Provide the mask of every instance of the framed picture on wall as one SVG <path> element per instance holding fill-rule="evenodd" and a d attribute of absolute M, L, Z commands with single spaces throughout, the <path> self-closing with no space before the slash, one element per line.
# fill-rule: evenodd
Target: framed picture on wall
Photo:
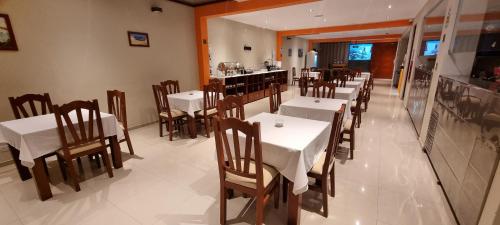
<path fill-rule="evenodd" d="M 10 21 L 9 16 L 6 14 L 0 14 L 0 50 L 7 50 L 16 51 L 19 49 L 18 48 L 13 31 Z"/>
<path fill-rule="evenodd" d="M 290 47 L 288 50 L 288 57 L 291 57 L 292 55 L 292 50 Z"/>
<path fill-rule="evenodd" d="M 132 31 L 128 31 L 128 36 L 129 44 L 130 46 L 139 47 L 150 47 L 149 41 L 149 37 L 147 33 L 137 32 Z"/>
<path fill-rule="evenodd" d="M 298 57 L 303 57 L 303 50 L 304 49 L 300 48 L 298 50 Z"/>

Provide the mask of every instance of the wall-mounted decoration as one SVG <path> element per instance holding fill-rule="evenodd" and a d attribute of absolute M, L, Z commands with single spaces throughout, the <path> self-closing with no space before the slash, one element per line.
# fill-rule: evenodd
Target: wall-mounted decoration
<path fill-rule="evenodd" d="M 244 45 L 244 51 L 251 51 L 252 49 L 252 47 L 248 45 Z"/>
<path fill-rule="evenodd" d="M 10 21 L 9 16 L 5 14 L 0 14 L 0 50 L 10 50 L 17 51 L 18 49 L 17 45 L 13 31 Z"/>
<path fill-rule="evenodd" d="M 298 56 L 299 58 L 303 57 L 303 50 L 304 49 L 300 48 L 298 50 Z"/>
<path fill-rule="evenodd" d="M 147 33 L 136 32 L 128 31 L 128 36 L 129 44 L 130 46 L 141 47 L 148 47 L 150 46 L 149 41 L 149 37 Z"/>
<path fill-rule="evenodd" d="M 290 47 L 288 50 L 288 57 L 291 57 L 292 55 L 292 50 Z"/>

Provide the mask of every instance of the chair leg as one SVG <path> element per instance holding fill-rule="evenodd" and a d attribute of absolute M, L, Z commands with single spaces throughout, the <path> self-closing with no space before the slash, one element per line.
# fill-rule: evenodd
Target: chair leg
<path fill-rule="evenodd" d="M 288 192 L 288 185 L 289 181 L 283 176 L 283 184 L 282 182 L 283 188 L 282 186 L 283 192 L 283 203 L 286 203 L 287 202 Z"/>
<path fill-rule="evenodd" d="M 101 153 L 104 163 L 106 167 L 106 168 L 109 178 L 112 178 L 113 177 L 113 173 L 110 161 L 109 156 L 106 150 Z"/>
<path fill-rule="evenodd" d="M 162 124 L 163 120 L 160 116 L 159 121 L 159 131 L 160 137 L 163 137 L 163 129 Z"/>
<path fill-rule="evenodd" d="M 42 160 L 43 164 L 44 170 L 47 176 L 48 177 L 49 177 L 49 173 L 48 166 L 46 160 L 46 158 L 45 158 Z"/>
<path fill-rule="evenodd" d="M 101 167 L 100 157 L 99 154 L 96 154 L 94 155 L 97 167 L 98 168 L 100 169 Z"/>
<path fill-rule="evenodd" d="M 275 188 L 273 195 L 274 195 L 274 205 L 275 209 L 278 209 L 279 207 L 279 197 L 280 191 L 279 180 L 278 183 Z"/>
<path fill-rule="evenodd" d="M 257 197 L 256 200 L 256 225 L 262 225 L 264 220 L 264 199 L 261 197 Z"/>
<path fill-rule="evenodd" d="M 221 185 L 220 196 L 220 223 L 221 225 L 225 225 L 226 224 L 226 220 L 227 204 L 226 193 L 226 189 L 222 186 Z"/>
<path fill-rule="evenodd" d="M 134 155 L 134 152 L 130 138 L 128 130 L 124 130 L 124 133 L 127 144 L 129 151 L 130 154 L 133 155 Z"/>
<path fill-rule="evenodd" d="M 207 138 L 210 138 L 210 133 L 208 121 L 210 120 L 206 117 L 204 117 L 204 124 L 206 132 Z"/>
<path fill-rule="evenodd" d="M 77 174 L 74 166 L 72 161 L 70 160 L 66 160 L 66 167 L 68 171 L 68 172 L 72 178 L 74 188 L 76 192 L 79 192 L 81 190 L 80 187 L 79 182 L 79 178 L 78 174 Z"/>
<path fill-rule="evenodd" d="M 327 178 L 328 177 L 323 177 L 322 180 L 322 189 L 323 207 L 323 215 L 326 219 L 328 216 L 328 193 L 327 184 L 328 184 L 327 180 L 323 180 Z"/>
<path fill-rule="evenodd" d="M 172 120 L 168 120 L 167 124 L 168 124 L 169 140 L 172 141 L 173 141 L 173 122 Z"/>
<path fill-rule="evenodd" d="M 359 110 L 357 118 L 358 122 L 357 126 L 358 124 L 358 128 L 360 128 L 361 122 L 361 113 L 362 115 L 361 110 Z"/>
<path fill-rule="evenodd" d="M 354 129 L 350 132 L 349 136 L 350 148 L 350 159 L 352 160 L 354 157 L 353 153 L 354 153 L 355 142 L 355 138 Z"/>
<path fill-rule="evenodd" d="M 66 166 L 64 162 L 64 160 L 60 155 L 56 154 L 57 156 L 57 161 L 58 161 L 62 176 L 65 182 L 67 179 Z"/>
<path fill-rule="evenodd" d="M 330 173 L 330 175 L 331 195 L 333 197 L 335 197 L 335 162 L 332 167 L 332 169 Z"/>

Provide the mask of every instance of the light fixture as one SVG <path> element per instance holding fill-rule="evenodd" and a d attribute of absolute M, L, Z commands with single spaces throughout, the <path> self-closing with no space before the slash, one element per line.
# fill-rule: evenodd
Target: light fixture
<path fill-rule="evenodd" d="M 323 22 L 327 22 L 327 19 L 325 18 L 323 18 Z"/>
<path fill-rule="evenodd" d="M 156 14 L 159 14 L 163 12 L 162 8 L 157 6 L 152 6 L 151 9 L 152 12 Z"/>
<path fill-rule="evenodd" d="M 391 9 L 392 7 L 392 5 L 390 3 L 388 6 L 388 9 Z"/>
<path fill-rule="evenodd" d="M 313 13 L 313 9 L 309 9 L 310 14 L 312 11 Z"/>

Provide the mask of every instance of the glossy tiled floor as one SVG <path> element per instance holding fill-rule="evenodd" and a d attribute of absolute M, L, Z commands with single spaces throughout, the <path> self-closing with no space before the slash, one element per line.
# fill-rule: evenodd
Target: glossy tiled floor
<path fill-rule="evenodd" d="M 82 191 L 77 193 L 67 184 L 63 183 L 55 162 L 50 163 L 50 172 L 54 197 L 44 203 L 38 200 L 33 181 L 21 182 L 12 166 L 0 168 L 0 224 L 8 225 L 21 224 L 171 224 L 219 224 L 218 175 L 214 151 L 214 141 L 199 135 L 196 140 L 188 139 L 186 135 L 171 142 L 158 136 L 157 125 L 152 125 L 131 131 L 136 156 L 132 157 L 124 153 L 124 168 L 114 171 L 115 177 L 110 180 L 104 172 L 95 168 L 91 171 L 89 162 L 84 160 L 84 172 L 85 180 L 82 184 Z M 453 219 L 425 155 L 420 149 L 416 136 L 406 111 L 387 83 L 377 82 L 368 111 L 363 114 L 362 128 L 358 129 L 355 157 L 353 161 L 339 159 L 336 165 L 337 177 L 336 197 L 329 199 L 330 217 L 326 218 L 321 216 L 320 196 L 312 191 L 304 195 L 302 215 L 302 224 L 368 225 L 440 225 L 455 224 Z M 239 197 L 229 201 L 228 219 L 231 224 L 252 224 L 255 216 L 253 204 L 247 199 Z M 275 210 L 270 204 L 266 211 L 266 224 L 286 224 L 286 205 L 282 204 L 279 210 Z M 266 99 L 246 105 L 247 117 L 268 109 L 268 101 Z M 297 89 L 284 93 L 284 101 L 299 93 Z M 121 146 L 125 153 L 127 147 Z"/>

